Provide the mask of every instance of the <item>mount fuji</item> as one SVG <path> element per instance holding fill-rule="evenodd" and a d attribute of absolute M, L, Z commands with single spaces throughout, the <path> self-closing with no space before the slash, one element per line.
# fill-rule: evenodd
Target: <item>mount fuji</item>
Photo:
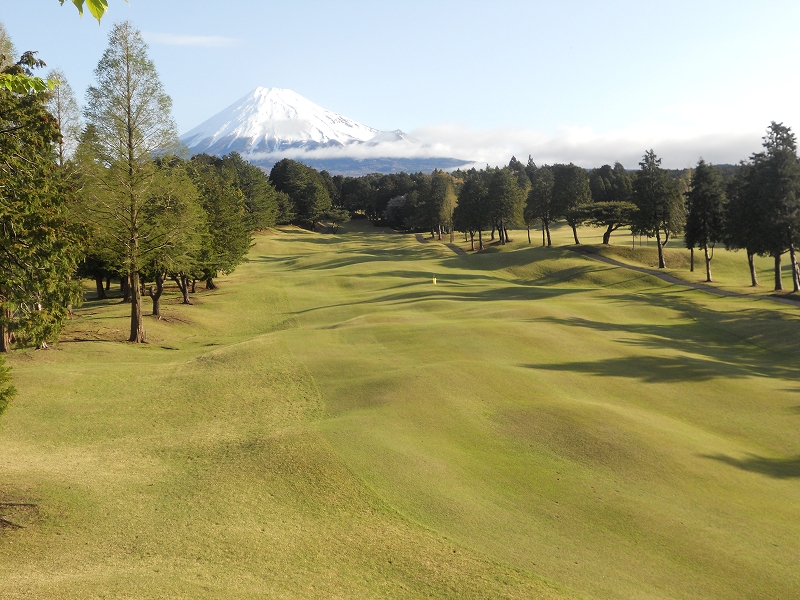
<path fill-rule="evenodd" d="M 289 89 L 259 87 L 180 137 L 181 142 L 187 146 L 191 154 L 206 153 L 220 156 L 235 151 L 254 164 L 267 169 L 283 158 L 292 158 L 319 169 L 325 169 L 334 174 L 358 175 L 374 172 L 389 173 L 403 171 L 431 171 L 436 168 L 452 169 L 472 161 L 432 156 L 430 147 L 399 130 L 381 131 L 320 107 Z"/>

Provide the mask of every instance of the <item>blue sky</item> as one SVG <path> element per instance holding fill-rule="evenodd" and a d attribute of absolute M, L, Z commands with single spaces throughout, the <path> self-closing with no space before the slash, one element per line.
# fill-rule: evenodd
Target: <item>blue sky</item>
<path fill-rule="evenodd" d="M 712 162 L 737 162 L 759 148 L 761 136 L 772 119 L 800 130 L 800 2 L 778 1 L 609 2 L 565 1 L 329 1 L 315 0 L 273 1 L 109 0 L 110 10 L 100 26 L 86 14 L 81 20 L 68 0 L 62 8 L 56 0 L 2 0 L 1 18 L 18 50 L 37 50 L 49 66 L 62 68 L 80 101 L 106 44 L 112 22 L 129 19 L 144 33 L 163 84 L 174 100 L 174 117 L 183 133 L 258 86 L 290 88 L 324 107 L 381 130 L 402 129 L 451 153 L 494 164 L 532 155 L 537 162 L 573 161 L 586 167 L 619 160 L 633 169 L 644 151 L 652 146 L 669 167 L 692 166 L 700 156 Z"/>

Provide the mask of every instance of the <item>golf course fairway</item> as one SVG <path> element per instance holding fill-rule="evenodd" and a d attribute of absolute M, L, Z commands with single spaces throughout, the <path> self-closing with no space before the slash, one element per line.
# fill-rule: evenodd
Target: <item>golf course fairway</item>
<path fill-rule="evenodd" d="M 52 349 L 19 351 L 8 357 L 18 394 L 0 421 L 0 559 L 0 598 L 483 598 L 800 599 L 800 308 L 754 299 L 713 296 L 564 249 L 519 245 L 462 256 L 441 243 L 351 222 L 336 236 L 283 227 L 257 236 L 248 261 L 185 307 L 173 289 L 163 302 L 164 319 L 146 318 L 147 345 L 124 344 L 129 307 L 116 300 L 85 302 Z"/>

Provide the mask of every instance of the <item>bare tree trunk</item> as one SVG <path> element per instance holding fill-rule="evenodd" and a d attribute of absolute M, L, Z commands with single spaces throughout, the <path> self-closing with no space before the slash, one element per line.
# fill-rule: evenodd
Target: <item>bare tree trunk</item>
<path fill-rule="evenodd" d="M 603 242 L 601 242 L 605 245 L 609 245 L 610 243 L 610 236 L 614 229 L 613 225 L 609 225 L 606 231 L 604 232 L 603 237 Z"/>
<path fill-rule="evenodd" d="M 129 285 L 128 275 L 121 277 L 120 281 L 120 285 L 123 297 L 122 300 L 123 303 L 127 303 L 131 301 L 130 284 Z"/>
<path fill-rule="evenodd" d="M 182 303 L 184 304 L 191 305 L 188 293 L 189 293 L 188 284 L 188 277 L 182 274 L 177 275 L 173 275 L 172 279 L 177 285 L 182 294 Z"/>
<path fill-rule="evenodd" d="M 10 323 L 12 315 L 11 311 L 7 309 L 4 309 L 5 322 L 0 322 L 0 352 L 7 353 L 11 351 L 11 337 L 9 327 L 6 323 Z"/>
<path fill-rule="evenodd" d="M 529 246 L 531 243 L 531 235 L 530 230 L 531 232 L 530 224 L 528 224 L 527 227 L 527 233 Z"/>
<path fill-rule="evenodd" d="M 747 253 L 750 272 L 751 278 L 751 283 L 752 287 L 757 287 L 758 285 L 757 275 L 754 262 L 754 253 L 748 251 Z"/>
<path fill-rule="evenodd" d="M 503 225 L 503 229 L 506 242 L 506 243 L 510 243 L 512 241 L 509 236 L 507 226 L 507 225 L 504 221 Z"/>
<path fill-rule="evenodd" d="M 542 245 L 543 247 L 546 245 L 545 228 L 545 224 L 543 220 L 542 225 Z"/>
<path fill-rule="evenodd" d="M 214 282 L 212 277 L 210 277 L 206 279 L 206 289 L 208 290 L 212 290 L 217 289 L 217 287 Z"/>
<path fill-rule="evenodd" d="M 776 291 L 782 291 L 783 289 L 781 267 L 781 253 L 773 253 L 774 263 L 775 290 Z"/>
<path fill-rule="evenodd" d="M 547 242 L 547 246 L 550 247 L 552 246 L 551 234 L 549 226 L 549 221 L 545 220 L 544 222 L 544 226 L 546 231 Z"/>
<path fill-rule="evenodd" d="M 196 279 L 192 279 L 191 286 L 191 293 L 194 294 L 196 293 L 196 285 L 197 281 Z"/>
<path fill-rule="evenodd" d="M 105 291 L 110 291 L 111 279 L 111 277 L 106 277 L 105 280 Z"/>
<path fill-rule="evenodd" d="M 141 291 L 139 281 L 139 274 L 136 269 L 132 269 L 130 274 L 129 287 L 131 295 L 131 314 L 130 335 L 128 341 L 137 343 L 141 343 L 145 341 L 145 335 L 142 324 Z"/>
<path fill-rule="evenodd" d="M 792 273 L 793 287 L 793 293 L 796 293 L 800 291 L 800 275 L 798 272 L 798 266 L 794 247 L 793 240 L 790 240 L 789 247 L 790 256 Z"/>
<path fill-rule="evenodd" d="M 495 237 L 495 225 L 494 223 L 492 224 L 490 240 L 493 241 Z"/>
<path fill-rule="evenodd" d="M 161 317 L 160 308 L 160 300 L 163 293 L 164 275 L 158 272 L 155 277 L 156 288 L 154 292 L 153 286 L 150 286 L 148 293 L 152 300 L 153 307 L 152 308 L 152 315 L 155 316 Z"/>
<path fill-rule="evenodd" d="M 474 232 L 470 230 L 469 234 L 471 246 L 471 250 L 473 251 L 475 250 L 474 239 Z"/>
<path fill-rule="evenodd" d="M 704 244 L 704 249 L 706 269 L 706 275 L 707 277 L 706 282 L 712 282 L 712 278 L 710 266 L 711 262 L 711 258 L 709 255 L 708 243 Z"/>
<path fill-rule="evenodd" d="M 690 272 L 694 272 L 694 247 L 693 247 L 691 248 L 690 249 Z"/>
<path fill-rule="evenodd" d="M 656 229 L 656 237 L 658 253 L 659 268 L 661 269 L 666 268 L 665 262 L 664 258 L 663 247 L 661 240 L 660 229 Z"/>
<path fill-rule="evenodd" d="M 580 245 L 580 242 L 577 233 L 577 229 L 575 225 L 571 225 L 572 230 L 573 232 L 574 240 L 576 245 Z"/>
<path fill-rule="evenodd" d="M 98 275 L 95 279 L 97 296 L 97 299 L 106 299 L 107 297 L 105 290 L 103 286 L 103 277 Z"/>

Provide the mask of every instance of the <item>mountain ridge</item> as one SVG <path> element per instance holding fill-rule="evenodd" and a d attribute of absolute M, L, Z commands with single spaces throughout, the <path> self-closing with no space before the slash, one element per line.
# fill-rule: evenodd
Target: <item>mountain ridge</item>
<path fill-rule="evenodd" d="M 420 167 L 427 171 L 437 168 L 455 168 L 471 162 L 457 158 L 429 156 L 426 145 L 400 130 L 384 131 L 368 126 L 317 105 L 290 89 L 258 87 L 180 137 L 181 142 L 187 146 L 191 154 L 206 153 L 220 156 L 235 151 L 254 164 L 267 168 L 283 158 L 292 158 L 310 165 L 327 164 L 333 172 L 344 174 L 362 174 L 366 172 L 396 172 Z"/>

